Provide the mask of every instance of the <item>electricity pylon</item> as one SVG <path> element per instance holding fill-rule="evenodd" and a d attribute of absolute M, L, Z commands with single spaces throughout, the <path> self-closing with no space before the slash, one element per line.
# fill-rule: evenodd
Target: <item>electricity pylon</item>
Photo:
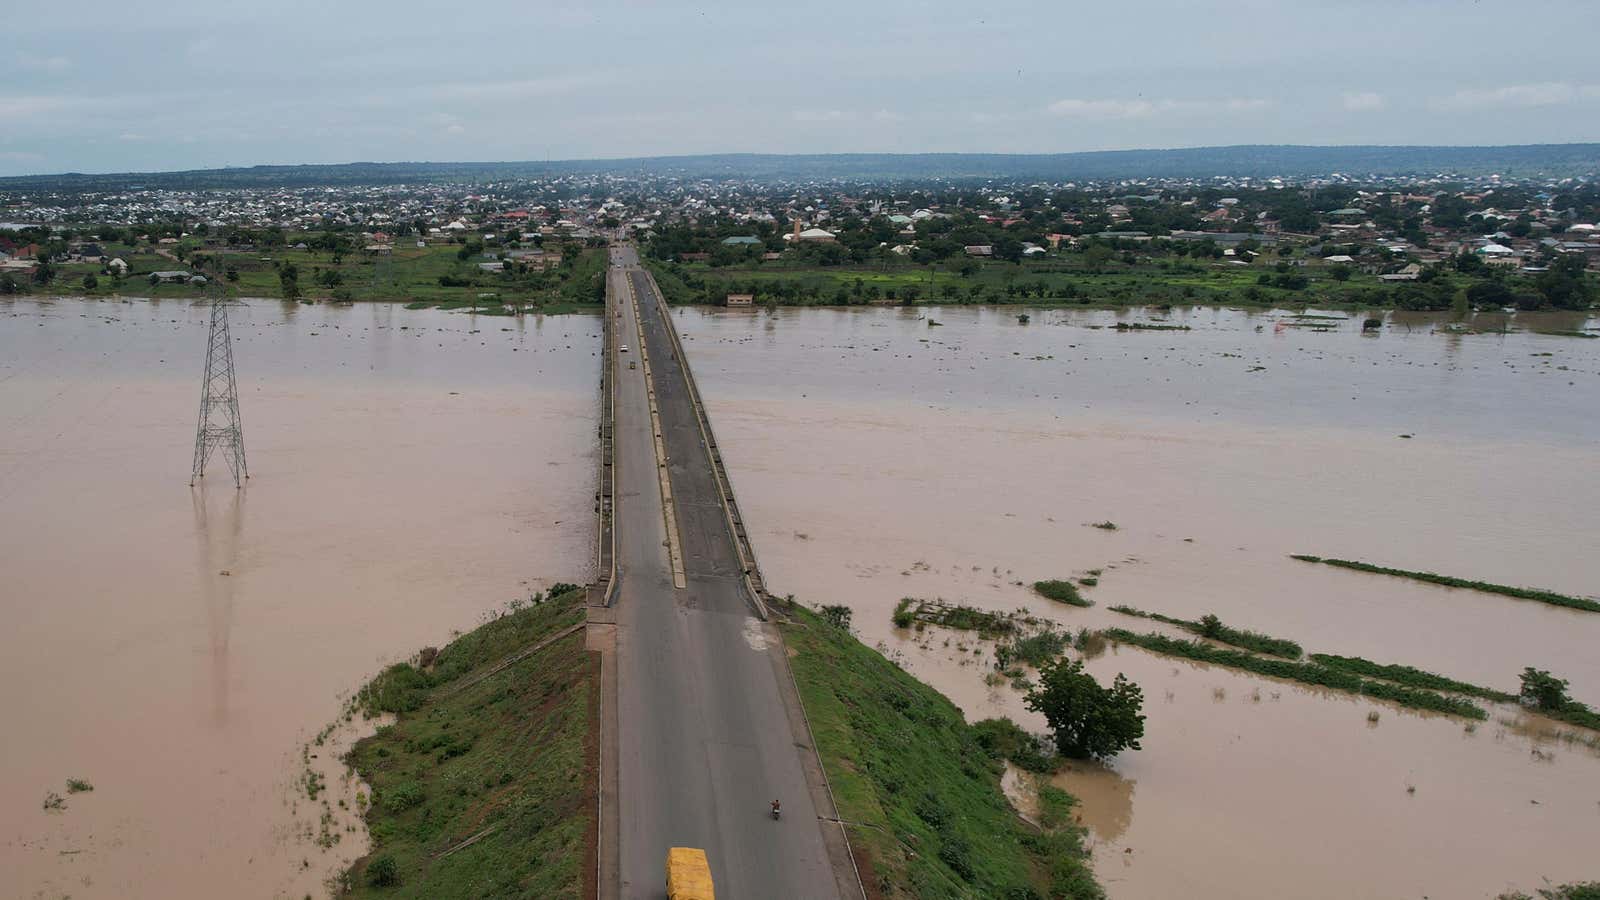
<path fill-rule="evenodd" d="M 227 310 L 228 303 L 225 291 L 211 301 L 209 336 L 190 486 L 203 476 L 207 462 L 217 449 L 221 449 L 238 488 L 248 478 Z"/>

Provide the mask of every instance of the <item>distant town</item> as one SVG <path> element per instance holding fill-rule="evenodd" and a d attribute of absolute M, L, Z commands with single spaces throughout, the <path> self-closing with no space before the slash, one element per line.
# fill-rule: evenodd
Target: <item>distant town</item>
<path fill-rule="evenodd" d="M 493 181 L 226 187 L 122 184 L 37 180 L 0 189 L 0 293 L 203 297 L 207 292 L 313 301 L 392 301 L 503 314 L 567 310 L 602 301 L 602 247 L 613 239 L 635 239 L 671 302 L 743 305 L 817 305 L 963 303 L 1115 306 L 1211 303 L 1416 309 L 1589 309 L 1595 301 L 1594 265 L 1600 258 L 1600 183 L 1591 177 L 1512 177 L 1507 175 L 1200 177 L 1045 182 L 1023 178 L 791 179 L 591 170 Z"/>

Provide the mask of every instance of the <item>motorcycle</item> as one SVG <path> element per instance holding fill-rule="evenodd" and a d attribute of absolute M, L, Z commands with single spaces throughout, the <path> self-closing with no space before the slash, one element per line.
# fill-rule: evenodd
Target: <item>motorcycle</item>
<path fill-rule="evenodd" d="M 780 805 L 778 801 L 774 800 L 771 805 L 771 815 L 774 820 L 778 820 L 780 817 Z"/>

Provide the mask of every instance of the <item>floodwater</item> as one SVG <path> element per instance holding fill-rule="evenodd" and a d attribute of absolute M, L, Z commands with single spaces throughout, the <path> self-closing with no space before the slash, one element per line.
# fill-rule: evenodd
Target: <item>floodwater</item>
<path fill-rule="evenodd" d="M 492 318 L 374 305 L 347 307 L 251 302 L 232 311 L 234 346 L 251 480 L 236 492 L 219 456 L 200 489 L 187 486 L 209 312 L 204 305 L 171 301 L 6 300 L 0 305 L 0 668 L 7 689 L 0 761 L 0 896 L 213 898 L 322 896 L 326 879 L 365 848 L 354 814 L 360 786 L 342 779 L 334 758 L 355 729 L 347 726 L 319 747 L 314 738 L 340 715 L 342 700 L 374 672 L 557 580 L 582 583 L 592 578 L 599 323 L 595 317 Z M 313 803 L 303 781 L 309 769 L 330 788 Z M 87 779 L 93 792 L 67 793 L 66 778 Z M 64 810 L 42 809 L 48 792 L 64 796 Z"/>
<path fill-rule="evenodd" d="M 850 604 L 855 630 L 960 704 L 971 719 L 1003 714 L 1043 731 L 1011 686 L 985 684 L 990 663 L 970 634 L 895 631 L 889 615 L 899 597 L 939 597 L 1001 611 L 1023 608 L 1069 627 L 1161 628 L 1107 611 L 1115 603 L 1192 619 L 1212 611 L 1235 625 L 1297 640 L 1308 649 L 1402 663 L 1513 691 L 1525 665 L 1567 677 L 1576 698 L 1600 705 L 1600 615 L 1297 562 L 1287 555 L 1302 552 L 1593 596 L 1600 592 L 1600 341 L 1535 333 L 1600 327 L 1578 315 L 1479 316 L 1462 326 L 1440 316 L 1392 314 L 1378 332 L 1362 334 L 1362 317 L 1332 321 L 1327 332 L 1284 324 L 1289 316 L 1228 310 L 1034 311 L 1025 326 L 1011 309 L 680 311 L 676 314 L 770 588 L 808 602 Z M 1471 729 L 1464 721 L 1115 647 L 1087 663 L 1103 683 L 1122 671 L 1144 688 L 1148 721 L 1143 746 L 1100 766 L 1077 764 L 1057 780 L 1080 797 L 1098 871 L 1114 900 L 1174 897 L 1487 898 L 1509 888 L 1594 878 L 1600 832 L 1600 755 L 1589 731 L 1563 737 L 1546 722 L 1504 705 Z M 1038 599 L 1022 584 L 1102 570 L 1088 610 Z M 1191 325 L 1192 331 L 1114 331 L 1119 319 Z"/>

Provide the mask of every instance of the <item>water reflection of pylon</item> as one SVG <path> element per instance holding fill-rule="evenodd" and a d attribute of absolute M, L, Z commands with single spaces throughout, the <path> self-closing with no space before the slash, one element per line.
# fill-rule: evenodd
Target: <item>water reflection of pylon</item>
<path fill-rule="evenodd" d="M 238 551 L 243 518 L 244 492 L 237 492 L 222 501 L 227 504 L 223 527 L 214 533 L 210 527 L 207 496 L 203 486 L 201 490 L 192 492 L 202 591 L 208 623 L 212 717 L 214 724 L 222 725 L 228 717 L 229 672 L 231 627 L 234 616 L 234 572 L 239 568 Z"/>
<path fill-rule="evenodd" d="M 223 296 L 212 300 L 207 352 L 190 486 L 204 475 L 206 463 L 216 449 L 221 448 L 238 488 L 248 479 L 227 311 L 228 302 Z"/>

